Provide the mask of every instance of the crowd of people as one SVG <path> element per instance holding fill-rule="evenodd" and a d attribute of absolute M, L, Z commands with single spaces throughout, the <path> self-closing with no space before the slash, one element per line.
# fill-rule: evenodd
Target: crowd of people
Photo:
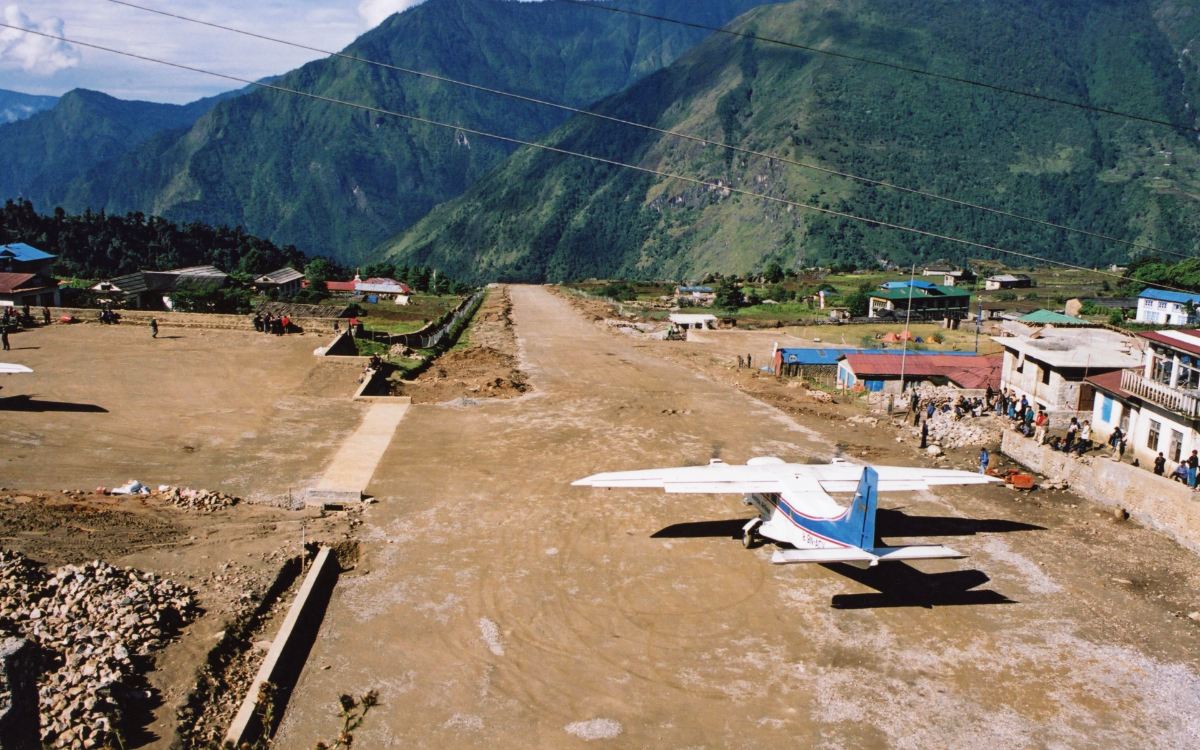
<path fill-rule="evenodd" d="M 255 330 L 259 332 L 277 335 L 283 335 L 292 331 L 292 323 L 288 315 L 272 316 L 270 312 L 264 313 L 256 313 L 253 320 Z"/>

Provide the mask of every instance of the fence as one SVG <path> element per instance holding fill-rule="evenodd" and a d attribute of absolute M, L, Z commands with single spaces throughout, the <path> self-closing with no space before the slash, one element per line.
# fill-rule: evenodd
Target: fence
<path fill-rule="evenodd" d="M 473 316 L 481 303 L 486 290 L 481 289 L 463 301 L 454 309 L 418 331 L 405 334 L 394 334 L 386 332 L 365 330 L 361 333 L 360 338 L 389 346 L 402 345 L 417 349 L 436 349 L 448 342 L 452 342 L 459 332 L 461 324 Z"/>

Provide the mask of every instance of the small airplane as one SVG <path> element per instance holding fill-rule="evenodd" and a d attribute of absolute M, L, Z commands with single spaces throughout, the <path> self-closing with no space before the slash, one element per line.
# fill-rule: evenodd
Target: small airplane
<path fill-rule="evenodd" d="M 793 549 L 776 549 L 771 561 L 776 564 L 809 562 L 822 563 L 846 562 L 862 567 L 873 567 L 883 561 L 965 557 L 959 552 L 941 545 L 876 546 L 875 519 L 879 492 L 926 490 L 933 486 L 983 484 L 1001 481 L 993 477 L 968 471 L 911 467 L 856 465 L 841 459 L 822 465 L 787 463 L 773 456 L 751 458 L 745 465 L 732 465 L 713 458 L 709 465 L 602 473 L 576 480 L 572 485 L 608 488 L 660 488 L 669 493 L 719 493 L 744 494 L 743 502 L 757 510 L 759 515 L 744 525 L 742 541 L 746 549 L 755 546 L 758 536 L 792 545 Z M 848 506 L 843 508 L 829 493 L 853 491 L 854 495 Z"/>
<path fill-rule="evenodd" d="M 31 373 L 34 371 L 26 366 L 16 364 L 0 363 L 0 374 L 14 374 Z"/>

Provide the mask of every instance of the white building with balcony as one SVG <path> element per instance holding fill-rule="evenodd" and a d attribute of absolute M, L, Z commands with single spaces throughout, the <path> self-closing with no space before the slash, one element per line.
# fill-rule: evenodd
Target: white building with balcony
<path fill-rule="evenodd" d="M 1139 366 L 1142 362 L 1144 341 L 1109 329 L 1047 326 L 1028 335 L 992 337 L 1004 348 L 1001 387 L 1026 398 L 1036 406 L 1047 410 L 1053 427 L 1064 426 L 1072 416 L 1083 418 L 1093 411 L 1094 388 L 1085 386 L 1085 378 Z"/>
<path fill-rule="evenodd" d="M 1095 439 L 1106 440 L 1118 425 L 1126 436 L 1127 452 L 1149 466 L 1161 450 L 1168 463 L 1168 472 L 1194 449 L 1200 449 L 1200 329 L 1144 332 L 1138 335 L 1147 343 L 1142 363 L 1136 368 L 1087 378 L 1087 384 L 1095 389 L 1092 420 Z"/>

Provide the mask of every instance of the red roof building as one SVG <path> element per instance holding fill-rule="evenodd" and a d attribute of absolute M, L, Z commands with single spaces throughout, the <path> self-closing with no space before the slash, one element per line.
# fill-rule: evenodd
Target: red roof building
<path fill-rule="evenodd" d="M 20 273 L 0 272 L 0 305 L 21 307 L 27 304 L 31 306 L 56 306 L 60 304 L 59 281 L 37 273 Z"/>
<path fill-rule="evenodd" d="M 930 354 L 923 351 L 905 354 L 848 354 L 839 361 L 838 384 L 844 387 L 862 385 L 866 390 L 899 392 L 913 384 L 929 383 L 937 385 L 949 384 L 964 389 L 972 390 L 999 389 L 1003 359 L 1001 355 L 985 355 Z"/>

